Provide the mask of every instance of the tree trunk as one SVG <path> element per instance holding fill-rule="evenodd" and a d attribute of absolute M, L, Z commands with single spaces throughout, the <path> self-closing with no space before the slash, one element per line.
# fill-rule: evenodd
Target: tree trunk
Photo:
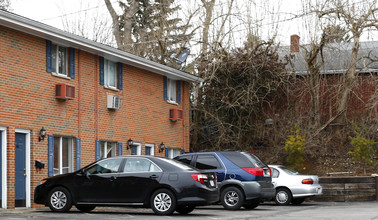
<path fill-rule="evenodd" d="M 343 112 L 343 114 L 341 118 L 340 116 L 337 120 L 338 123 L 342 123 L 345 122 L 346 118 L 346 111 L 348 100 L 354 84 L 356 77 L 356 69 L 357 57 L 359 49 L 359 37 L 360 37 L 358 33 L 353 33 L 354 35 L 353 39 L 354 41 L 350 62 L 350 64 L 346 73 L 345 80 L 344 78 L 343 88 L 340 99 L 339 100 L 339 104 L 337 109 L 337 113 L 339 113 Z"/>

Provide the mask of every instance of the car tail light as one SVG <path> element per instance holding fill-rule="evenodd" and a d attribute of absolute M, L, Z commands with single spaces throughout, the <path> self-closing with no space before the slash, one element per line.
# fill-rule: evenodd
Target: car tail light
<path fill-rule="evenodd" d="M 194 180 L 203 184 L 205 184 L 205 183 L 204 181 L 208 179 L 207 175 L 203 174 L 192 174 L 191 176 Z"/>
<path fill-rule="evenodd" d="M 264 176 L 264 172 L 263 168 L 256 167 L 254 168 L 242 168 L 243 170 L 251 174 L 258 176 Z"/>
<path fill-rule="evenodd" d="M 311 179 L 303 179 L 302 182 L 302 184 L 313 184 L 313 180 Z"/>
<path fill-rule="evenodd" d="M 272 172 L 270 168 L 269 167 L 266 169 L 258 167 L 253 167 L 255 168 L 242 168 L 242 169 L 251 174 L 258 176 L 270 177 L 272 176 Z"/>

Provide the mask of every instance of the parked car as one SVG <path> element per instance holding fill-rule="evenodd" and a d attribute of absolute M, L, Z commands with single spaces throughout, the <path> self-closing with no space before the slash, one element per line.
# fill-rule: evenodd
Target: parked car
<path fill-rule="evenodd" d="M 302 175 L 298 173 L 298 172 L 281 165 L 269 165 L 272 171 L 272 180 L 276 190 L 274 200 L 277 205 L 287 205 L 291 203 L 297 205 L 298 205 L 304 202 L 306 198 L 307 198 L 323 194 L 322 193 L 322 187 L 319 183 L 319 177 L 315 175 Z"/>
<path fill-rule="evenodd" d="M 272 183 L 270 168 L 262 162 L 257 156 L 251 153 L 236 151 L 221 151 L 219 152 L 204 152 L 183 154 L 174 158 L 175 159 L 195 167 L 206 172 L 215 172 L 217 176 L 218 184 L 220 195 L 220 201 L 224 208 L 231 210 L 236 210 L 242 207 L 242 206 L 247 209 L 252 209 L 258 206 L 262 200 L 271 200 L 275 193 L 274 187 Z"/>
<path fill-rule="evenodd" d="M 219 200 L 219 194 L 216 182 L 216 176 L 214 172 L 203 172 L 187 165 L 168 158 L 162 158 L 150 156 L 121 156 L 103 159 L 93 163 L 75 172 L 51 177 L 42 180 L 35 189 L 34 202 L 38 204 L 43 204 L 50 207 L 51 211 L 62 212 L 67 212 L 74 204 L 79 211 L 88 212 L 92 210 L 97 206 L 130 206 L 151 207 L 154 212 L 159 215 L 168 215 L 176 211 L 182 214 L 186 214 L 190 212 L 197 206 L 210 204 Z"/>

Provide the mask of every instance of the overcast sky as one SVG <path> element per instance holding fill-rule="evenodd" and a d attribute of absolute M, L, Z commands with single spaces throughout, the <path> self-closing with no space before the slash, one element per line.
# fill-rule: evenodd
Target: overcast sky
<path fill-rule="evenodd" d="M 65 15 L 71 19 L 84 14 L 88 14 L 96 12 L 99 16 L 109 16 L 105 5 L 104 0 L 11 0 L 11 10 L 12 12 L 58 28 L 63 29 L 62 19 L 65 19 L 61 15 Z M 307 31 L 304 30 L 304 24 L 302 18 L 292 20 L 287 18 L 293 17 L 293 14 L 298 14 L 301 10 L 301 5 L 302 0 L 256 0 L 256 2 L 262 2 L 261 5 L 255 6 L 263 12 L 267 11 L 265 2 L 269 2 L 269 7 L 276 12 L 275 18 L 271 18 L 275 21 L 280 21 L 276 27 L 277 29 L 277 41 L 284 45 L 288 45 L 289 43 L 290 35 L 297 34 L 301 36 L 301 42 L 307 43 L 306 38 Z M 262 32 L 261 35 L 270 37 L 272 31 L 271 22 L 269 15 L 265 14 L 260 22 Z M 242 33 L 238 35 L 238 31 L 241 32 L 245 30 L 245 26 L 239 24 L 234 30 L 236 32 L 235 36 L 245 37 Z M 362 40 L 378 40 L 376 31 L 374 34 L 365 35 Z M 242 0 L 236 0 L 239 8 L 237 10 L 244 11 L 246 13 L 242 3 L 246 2 Z M 189 6 L 183 5 L 182 8 L 188 7 L 197 0 L 186 0 L 185 3 L 189 4 Z M 260 17 L 259 11 L 253 12 L 255 17 Z M 216 0 L 216 2 L 222 2 L 222 0 Z M 113 0 L 112 3 L 117 2 L 117 0 Z M 242 42 L 244 39 L 240 39 Z"/>

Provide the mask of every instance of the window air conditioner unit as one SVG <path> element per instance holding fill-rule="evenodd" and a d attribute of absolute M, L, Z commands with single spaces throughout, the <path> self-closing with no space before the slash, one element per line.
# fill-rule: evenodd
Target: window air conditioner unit
<path fill-rule="evenodd" d="M 120 109 L 121 101 L 120 97 L 119 97 L 112 95 L 108 95 L 107 98 L 107 108 L 110 109 Z"/>
<path fill-rule="evenodd" d="M 56 98 L 59 99 L 67 100 L 71 100 L 75 98 L 75 86 L 68 85 L 64 84 L 56 84 Z"/>
<path fill-rule="evenodd" d="M 173 121 L 174 122 L 178 120 L 182 120 L 183 118 L 183 110 L 175 109 L 170 109 L 169 112 L 169 120 Z"/>

